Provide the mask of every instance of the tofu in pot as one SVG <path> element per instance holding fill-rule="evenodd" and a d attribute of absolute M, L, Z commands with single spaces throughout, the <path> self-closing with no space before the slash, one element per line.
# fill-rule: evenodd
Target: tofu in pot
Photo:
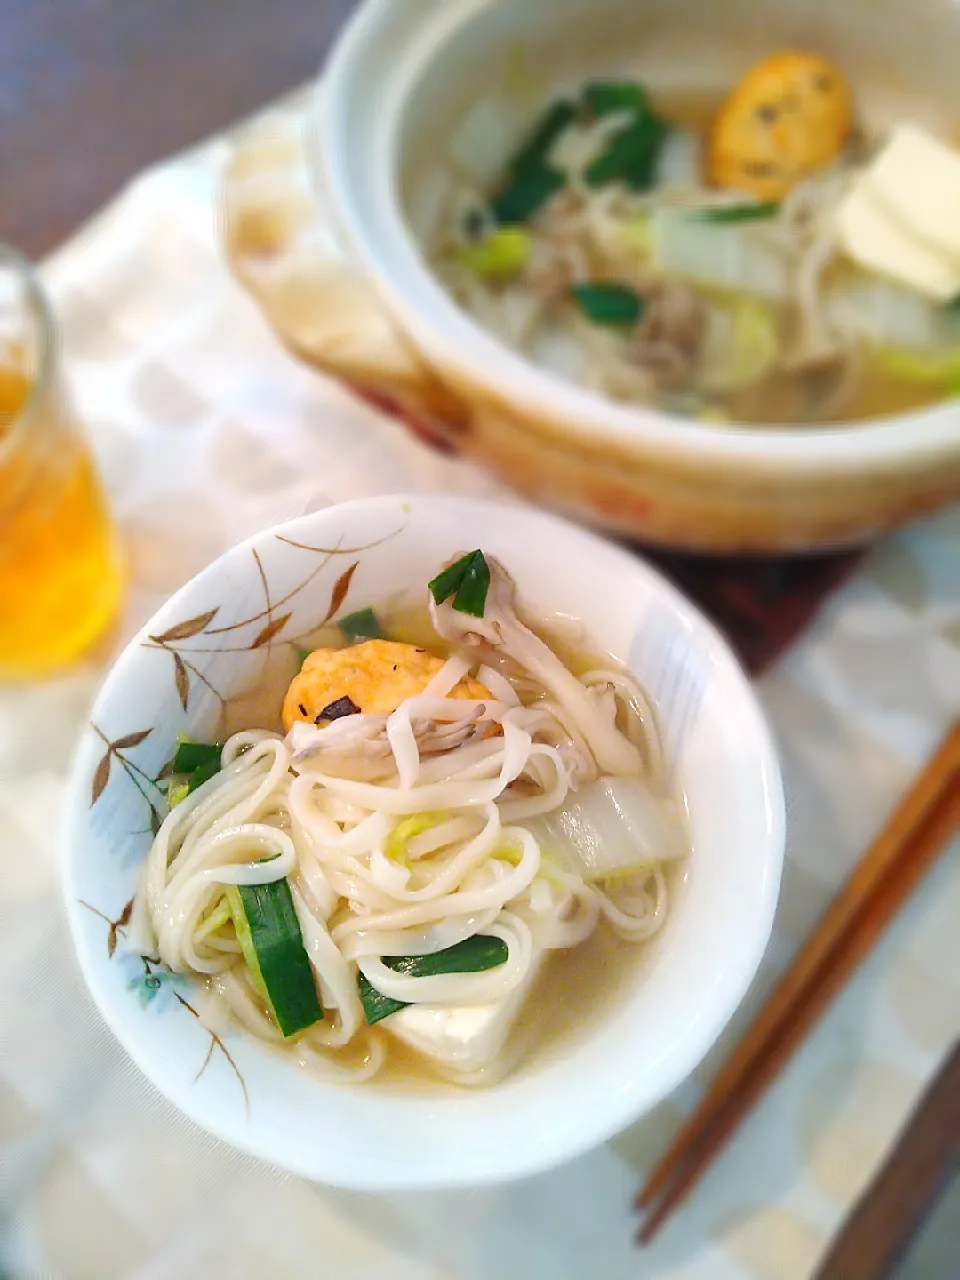
<path fill-rule="evenodd" d="M 852 260 L 865 269 L 896 280 L 926 297 L 943 303 L 960 293 L 960 155 L 945 143 L 914 125 L 901 125 L 857 181 L 837 211 L 837 229 L 842 248 Z"/>

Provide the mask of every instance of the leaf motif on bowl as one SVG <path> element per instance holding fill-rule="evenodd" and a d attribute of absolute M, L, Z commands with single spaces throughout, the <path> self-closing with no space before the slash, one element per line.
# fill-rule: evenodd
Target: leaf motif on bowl
<path fill-rule="evenodd" d="M 271 642 L 283 629 L 292 616 L 292 611 L 288 611 L 268 622 L 257 635 L 251 645 L 251 649 L 255 649 Z"/>
<path fill-rule="evenodd" d="M 154 732 L 152 727 L 126 733 L 111 740 L 96 723 L 92 723 L 91 728 L 106 747 L 92 777 L 90 806 L 95 805 L 104 793 L 110 781 L 113 761 L 117 763 L 139 792 L 149 808 L 151 829 L 161 819 L 160 806 L 162 796 L 157 785 L 157 779 L 152 777 L 126 754 L 143 743 Z"/>
<path fill-rule="evenodd" d="M 344 546 L 342 538 L 330 546 L 312 546 L 276 536 L 275 543 L 310 557 L 309 568 L 294 576 L 293 585 L 278 594 L 271 585 L 268 567 L 256 547 L 250 550 L 262 594 L 262 607 L 247 611 L 238 619 L 211 626 L 223 616 L 221 604 L 203 610 L 150 634 L 141 643 L 143 648 L 169 655 L 176 702 L 184 716 L 191 709 L 193 693 L 200 686 L 214 696 L 222 716 L 233 699 L 219 686 L 215 661 L 224 655 L 266 652 L 279 645 L 295 646 L 331 622 L 345 605 L 363 553 L 395 538 L 406 526 L 405 522 L 383 537 L 359 546 Z M 157 748 L 166 746 L 172 759 L 176 732 L 190 725 L 174 716 L 173 721 L 112 734 L 93 721 L 90 726 L 103 748 L 90 779 L 90 809 L 97 805 L 118 776 L 128 780 L 147 809 L 147 825 L 129 833 L 128 840 L 139 861 L 143 855 L 142 838 L 156 835 L 167 809 L 163 782 L 170 772 L 170 761 L 156 769 Z M 105 923 L 107 959 L 127 970 L 126 989 L 144 1012 L 169 1014 L 182 1007 L 209 1037 L 205 1056 L 199 1065 L 195 1080 L 200 1078 L 217 1056 L 229 1065 L 241 1088 L 248 1116 L 250 1104 L 245 1080 L 224 1040 L 206 1025 L 189 997 L 190 982 L 171 972 L 156 957 L 136 955 L 121 947 L 134 908 L 131 898 L 115 917 L 84 900 L 81 904 Z M 339 573 L 314 614 L 304 612 L 305 593 L 332 563 L 353 556 L 348 566 Z M 145 743 L 152 759 L 150 768 L 136 754 Z M 286 634 L 299 606 L 298 635 Z"/>
<path fill-rule="evenodd" d="M 204 613 L 193 617 L 170 628 L 160 635 L 151 637 L 154 642 L 163 645 L 185 639 L 191 638 L 202 633 L 219 611 L 219 606 Z"/>
<path fill-rule="evenodd" d="M 330 605 L 324 622 L 328 621 L 339 611 L 345 600 L 354 574 L 360 562 L 356 560 L 349 568 L 342 573 L 334 585 L 331 595 Z"/>

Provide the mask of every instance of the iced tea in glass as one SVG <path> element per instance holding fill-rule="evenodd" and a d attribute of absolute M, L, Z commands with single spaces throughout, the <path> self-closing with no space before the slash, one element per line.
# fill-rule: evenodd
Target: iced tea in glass
<path fill-rule="evenodd" d="M 0 679 L 34 676 L 54 670 L 80 654 L 100 636 L 116 613 L 122 589 L 118 545 L 95 466 L 83 439 L 62 382 L 57 333 L 48 301 L 32 266 L 15 251 L 0 244 Z"/>

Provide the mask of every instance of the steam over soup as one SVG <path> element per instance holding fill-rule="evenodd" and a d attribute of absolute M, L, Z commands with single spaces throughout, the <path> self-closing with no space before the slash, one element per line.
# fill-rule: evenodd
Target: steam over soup
<path fill-rule="evenodd" d="M 613 986 L 618 963 L 659 930 L 669 909 L 668 871 L 688 852 L 683 816 L 665 787 L 654 721 L 636 681 L 616 663 L 591 658 L 579 627 L 525 617 L 506 568 L 477 549 L 442 568 L 414 606 L 390 613 L 370 607 L 345 617 L 304 660 L 288 689 L 275 691 L 282 724 L 237 732 L 223 745 L 181 742 L 168 770 L 168 811 L 140 876 L 126 944 L 206 983 L 214 1011 L 326 1077 L 359 1083 L 401 1067 L 468 1085 L 497 1081 L 543 1036 L 597 1011 L 599 985 Z"/>
<path fill-rule="evenodd" d="M 908 411 L 956 393 L 960 383 L 960 157 L 949 144 L 907 121 L 879 135 L 857 114 L 855 93 L 841 69 L 815 53 L 784 50 L 753 66 L 725 97 L 651 95 L 643 83 L 627 79 L 594 80 L 544 100 L 539 115 L 530 111 L 530 78 L 518 86 L 516 68 L 459 122 L 449 148 L 447 175 L 426 215 L 428 256 L 437 275 L 457 302 L 504 341 L 552 372 L 621 401 L 645 404 L 705 423 L 826 423 Z M 523 144 L 504 161 L 501 138 L 516 135 L 518 115 L 524 116 Z"/>

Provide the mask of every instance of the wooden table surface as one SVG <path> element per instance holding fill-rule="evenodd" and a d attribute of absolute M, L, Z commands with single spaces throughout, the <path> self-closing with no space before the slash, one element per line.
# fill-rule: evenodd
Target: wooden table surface
<path fill-rule="evenodd" d="M 0 236 L 36 258 L 51 250 L 143 167 L 220 129 L 315 74 L 334 36 L 357 0 L 0 0 Z"/>

